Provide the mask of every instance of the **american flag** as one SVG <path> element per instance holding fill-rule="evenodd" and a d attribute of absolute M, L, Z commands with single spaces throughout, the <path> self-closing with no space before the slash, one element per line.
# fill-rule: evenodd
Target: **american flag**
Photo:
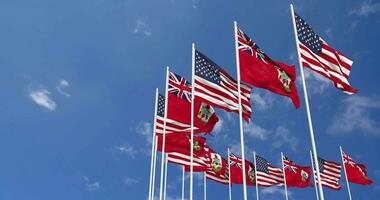
<path fill-rule="evenodd" d="M 284 183 L 284 179 L 282 169 L 277 167 L 272 166 L 267 160 L 261 157 L 256 155 L 256 168 L 257 184 L 261 186 L 265 186 L 267 187 L 277 185 L 283 185 Z"/>
<path fill-rule="evenodd" d="M 228 170 L 226 170 L 224 174 L 222 173 L 215 173 L 215 172 L 211 170 L 207 170 L 206 173 L 206 178 L 212 180 L 213 180 L 222 184 L 229 184 L 229 177 Z"/>
<path fill-rule="evenodd" d="M 321 181 L 322 186 L 323 186 L 336 190 L 340 190 L 341 188 L 340 184 L 339 186 L 339 181 L 341 177 L 341 165 L 337 163 L 332 161 L 328 161 L 321 158 L 318 158 L 319 169 L 320 173 Z M 318 183 L 318 178 L 316 173 L 315 175 L 316 179 L 316 183 Z"/>
<path fill-rule="evenodd" d="M 156 123 L 156 133 L 161 134 L 163 134 L 164 123 L 165 115 L 164 117 L 165 107 L 165 97 L 159 93 L 157 101 Z M 172 133 L 185 132 L 190 132 L 191 127 L 190 124 L 185 124 L 172 119 L 166 119 L 166 134 Z M 196 127 L 193 128 L 196 129 Z"/>
<path fill-rule="evenodd" d="M 236 81 L 221 68 L 215 63 L 203 54 L 196 50 L 195 55 L 195 93 L 195 97 L 199 98 L 203 101 L 213 106 L 218 107 L 227 111 L 239 112 L 238 93 L 238 86 Z M 251 87 L 245 84 L 241 83 L 241 98 L 243 110 L 243 116 L 246 121 L 249 121 L 252 112 L 250 102 Z"/>
<path fill-rule="evenodd" d="M 357 90 L 351 87 L 348 81 L 348 79 L 353 61 L 351 60 L 340 52 L 336 50 L 331 47 L 317 34 L 313 30 L 308 24 L 308 23 L 295 13 L 294 12 L 298 39 L 298 44 L 300 52 L 302 65 L 311 69 L 325 77 L 329 79 L 333 82 L 334 86 L 348 94 L 353 94 L 357 92 Z"/>
<path fill-rule="evenodd" d="M 185 166 L 190 166 L 191 160 L 189 159 L 191 159 L 190 155 L 184 154 L 185 153 L 174 152 L 170 152 L 172 153 L 167 153 L 167 157 L 168 161 L 169 162 Z M 208 167 L 209 160 L 208 158 L 195 155 L 193 155 L 193 165 L 194 169 L 204 169 L 202 171 L 206 170 Z M 200 170 L 197 170 L 198 171 Z"/>

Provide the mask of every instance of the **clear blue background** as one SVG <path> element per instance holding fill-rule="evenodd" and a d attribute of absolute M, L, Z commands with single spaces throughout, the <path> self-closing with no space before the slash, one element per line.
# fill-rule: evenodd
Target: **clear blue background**
<path fill-rule="evenodd" d="M 121 199 L 146 199 L 148 193 L 150 158 L 150 138 L 154 104 L 154 93 L 156 86 L 163 92 L 164 84 L 165 66 L 169 65 L 173 71 L 190 79 L 191 61 L 191 43 L 195 42 L 198 49 L 210 57 L 232 75 L 236 76 L 233 34 L 233 19 L 273 58 L 292 65 L 298 64 L 289 8 L 290 1 L 277 0 L 271 1 L 163 0 L 139 1 L 117 0 L 67 0 L 63 1 L 41 0 L 1 0 L 0 5 L 0 161 L 0 199 L 13 200 Z M 360 92 L 350 97 L 335 89 L 331 83 L 306 71 L 310 101 L 318 152 L 323 158 L 340 162 L 339 144 L 356 160 L 367 164 L 369 176 L 375 181 L 371 186 L 350 185 L 354 199 L 377 199 L 380 194 L 380 164 L 379 157 L 380 115 L 379 70 L 378 66 L 380 22 L 380 3 L 376 1 L 325 1 L 307 0 L 293 2 L 298 13 L 333 47 L 340 50 L 354 60 L 349 82 Z M 311 149 L 301 85 L 297 82 L 302 107 L 296 111 L 287 99 L 259 89 L 254 89 L 252 98 L 253 110 L 252 123 L 245 127 L 247 158 L 252 159 L 253 150 L 274 164 L 279 165 L 281 151 L 297 163 L 310 166 L 309 149 Z M 217 110 L 221 121 L 212 136 L 208 138 L 208 144 L 226 157 L 227 146 L 239 154 L 239 132 L 237 115 Z M 179 166 L 170 165 L 168 175 L 168 199 L 180 198 L 181 174 Z M 208 199 L 228 199 L 228 191 L 226 186 L 208 180 Z M 290 189 L 291 199 L 315 199 L 314 188 L 301 189 Z M 283 189 L 274 187 L 265 190 L 260 188 L 261 199 L 282 199 Z M 325 189 L 326 199 L 348 199 L 344 180 L 340 192 Z M 195 196 L 199 200 L 203 196 L 201 175 L 196 175 Z M 233 199 L 241 199 L 242 193 L 241 186 L 233 186 Z M 249 188 L 249 198 L 254 199 L 254 188 Z"/>

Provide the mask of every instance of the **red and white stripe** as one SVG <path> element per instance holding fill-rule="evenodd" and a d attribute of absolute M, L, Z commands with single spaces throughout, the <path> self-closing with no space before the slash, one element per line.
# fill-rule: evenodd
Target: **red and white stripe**
<path fill-rule="evenodd" d="M 206 103 L 213 106 L 232 112 L 239 112 L 238 95 L 238 87 L 237 82 L 228 75 L 225 71 L 221 70 L 220 72 L 221 80 L 220 85 L 215 84 L 196 75 L 195 76 L 195 97 L 199 97 Z M 248 85 L 241 83 L 241 96 L 243 111 L 243 116 L 248 122 L 252 112 L 250 103 L 251 87 Z"/>
<path fill-rule="evenodd" d="M 330 161 L 326 161 L 326 159 L 323 163 L 323 169 L 324 170 L 320 171 L 321 181 L 322 186 L 323 186 L 336 190 L 340 190 L 341 188 L 340 184 L 339 186 L 339 181 L 341 177 L 341 165 L 337 163 Z M 316 183 L 318 183 L 318 178 L 316 173 L 315 175 L 316 179 Z"/>
<path fill-rule="evenodd" d="M 191 129 L 191 125 L 189 124 L 185 124 L 171 119 L 167 119 L 166 122 L 166 134 L 175 133 L 190 133 Z M 156 120 L 156 133 L 163 134 L 164 122 L 164 118 L 157 115 Z M 196 134 L 199 129 L 198 127 L 194 127 L 194 131 Z"/>
<path fill-rule="evenodd" d="M 190 155 L 188 155 L 181 153 L 175 152 L 171 152 L 173 153 L 167 153 L 167 156 L 168 162 L 174 163 L 185 166 L 191 166 L 190 163 Z M 196 168 L 204 168 L 206 169 L 209 165 L 209 159 L 205 157 L 201 157 L 194 155 L 193 160 L 193 167 Z"/>
<path fill-rule="evenodd" d="M 301 61 L 303 66 L 308 67 L 318 73 L 325 77 L 330 79 L 334 84 L 337 88 L 348 94 L 352 94 L 357 92 L 357 90 L 352 88 L 349 83 L 348 79 L 351 69 L 353 62 L 352 60 L 348 58 L 340 52 L 332 48 L 321 38 L 319 39 L 323 41 L 322 46 L 322 50 L 319 56 L 314 53 L 299 41 L 298 40 L 298 44 L 301 56 Z"/>
<path fill-rule="evenodd" d="M 257 171 L 256 177 L 257 181 L 257 184 L 260 186 L 264 186 L 266 187 L 278 185 L 283 185 L 284 183 L 284 181 L 283 172 L 281 168 L 273 167 L 273 166 L 269 164 L 268 167 L 268 174 L 264 172 Z"/>
<path fill-rule="evenodd" d="M 207 170 L 206 173 L 206 178 L 212 180 L 213 180 L 219 183 L 224 184 L 229 184 L 229 179 L 227 174 L 215 173 L 215 172 L 211 170 Z"/>

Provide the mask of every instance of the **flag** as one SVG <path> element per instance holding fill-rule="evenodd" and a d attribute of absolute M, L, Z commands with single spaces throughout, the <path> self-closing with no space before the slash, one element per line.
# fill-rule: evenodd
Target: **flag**
<path fill-rule="evenodd" d="M 348 79 L 353 61 L 338 51 L 329 46 L 319 35 L 314 32 L 310 25 L 298 15 L 294 13 L 298 39 L 297 41 L 300 53 L 300 58 L 303 66 L 307 67 L 327 78 L 331 80 L 336 88 L 337 88 L 348 94 L 352 94 L 357 93 L 357 90 L 351 87 L 348 81 Z"/>
<path fill-rule="evenodd" d="M 238 91 L 238 87 L 237 83 L 225 70 L 220 67 L 210 59 L 204 55 L 200 52 L 196 50 L 195 53 L 195 69 L 194 86 L 195 98 L 200 100 L 208 104 L 225 110 L 229 112 L 239 112 Z M 241 93 L 242 111 L 244 119 L 249 122 L 251 115 L 251 106 L 250 101 L 251 87 L 247 85 L 242 83 L 241 86 Z"/>
<path fill-rule="evenodd" d="M 207 170 L 206 171 L 206 178 L 224 184 L 229 184 L 229 179 L 228 164 L 227 162 L 222 156 L 211 149 L 210 148 L 210 152 L 209 156 L 210 156 L 209 162 L 209 166 Z"/>
<path fill-rule="evenodd" d="M 347 177 L 349 182 L 355 183 L 363 185 L 368 185 L 372 184 L 372 180 L 368 177 L 366 168 L 364 164 L 359 164 L 355 162 L 352 158 L 343 152 L 343 157 L 346 173 Z"/>
<path fill-rule="evenodd" d="M 332 161 L 328 161 L 321 158 L 318 158 L 319 169 L 320 173 L 322 187 L 323 186 L 330 188 L 334 190 L 340 190 L 341 188 L 340 184 L 339 186 L 339 182 L 341 175 L 341 165 L 337 163 Z M 316 173 L 315 175 L 316 179 L 316 183 L 318 183 L 318 177 Z"/>
<path fill-rule="evenodd" d="M 176 152 L 184 153 L 186 154 L 190 154 L 191 142 L 190 135 L 180 134 L 169 134 L 165 135 L 165 153 Z M 204 153 L 204 149 L 206 141 L 206 138 L 198 136 L 194 136 L 193 145 L 193 149 L 199 153 Z M 161 134 L 157 134 L 157 150 L 162 152 L 162 143 L 163 135 Z"/>
<path fill-rule="evenodd" d="M 229 155 L 230 165 L 230 169 L 231 183 L 236 184 L 243 184 L 243 177 L 242 162 L 241 158 L 238 157 L 233 154 L 231 154 Z M 248 185 L 255 186 L 255 176 L 254 165 L 250 162 L 246 160 L 245 159 L 246 179 L 246 184 Z"/>
<path fill-rule="evenodd" d="M 289 187 L 305 187 L 312 186 L 310 180 L 312 172 L 310 167 L 304 167 L 297 165 L 286 157 L 283 158 L 284 171 L 286 179 L 286 185 Z"/>
<path fill-rule="evenodd" d="M 182 133 L 189 134 L 191 131 L 191 85 L 182 77 L 171 72 L 169 73 L 168 92 L 168 103 L 166 127 L 166 133 Z M 210 133 L 213 129 L 215 125 L 219 120 L 213 108 L 209 105 L 205 103 L 198 100 L 194 100 L 194 133 L 202 133 L 200 132 Z M 163 133 L 163 125 L 165 105 L 165 100 L 163 96 L 159 94 L 157 114 L 156 133 Z"/>
<path fill-rule="evenodd" d="M 222 173 L 215 173 L 215 172 L 211 170 L 207 170 L 206 173 L 206 177 L 207 179 L 215 181 L 219 183 L 227 185 L 228 183 L 229 185 L 229 177 L 227 169 L 224 174 Z"/>
<path fill-rule="evenodd" d="M 284 181 L 283 182 L 284 179 L 282 169 L 272 166 L 268 161 L 261 157 L 256 155 L 256 169 L 257 183 L 258 185 L 267 187 L 272 186 L 279 185 L 283 185 Z"/>
<path fill-rule="evenodd" d="M 210 151 L 208 146 L 204 144 L 203 147 L 199 148 L 195 146 L 193 146 L 193 171 L 198 172 L 207 171 L 210 165 Z M 187 150 L 185 148 L 183 151 L 175 152 L 168 153 L 168 162 L 175 163 L 180 165 L 185 166 L 185 171 L 190 171 L 191 161 L 191 156 L 190 147 L 188 147 Z M 196 136 L 194 136 L 194 141 L 197 141 Z"/>
<path fill-rule="evenodd" d="M 296 70 L 294 66 L 289 66 L 285 64 L 278 62 L 274 61 L 263 52 L 255 42 L 250 39 L 248 35 L 244 33 L 241 29 L 237 28 L 238 46 L 240 66 L 240 74 L 241 80 L 253 86 L 266 89 L 276 94 L 277 94 L 289 97 L 292 101 L 295 107 L 299 109 L 300 102 L 295 81 L 296 81 Z"/>

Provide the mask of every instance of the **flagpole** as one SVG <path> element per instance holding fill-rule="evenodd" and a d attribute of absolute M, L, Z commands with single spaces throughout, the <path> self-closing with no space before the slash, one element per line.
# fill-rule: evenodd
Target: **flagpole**
<path fill-rule="evenodd" d="M 313 156 L 311 151 L 309 151 L 310 153 L 310 157 L 312 165 L 312 169 L 314 181 L 314 186 L 316 194 L 317 200 L 319 200 L 318 190 L 316 180 L 315 173 L 314 169 L 315 171 L 314 161 Z"/>
<path fill-rule="evenodd" d="M 256 200 L 259 200 L 259 194 L 258 190 L 259 190 L 257 178 L 257 172 L 256 168 L 257 170 L 256 163 L 256 153 L 255 151 L 253 152 L 254 158 L 254 164 L 255 178 L 256 192 Z"/>
<path fill-rule="evenodd" d="M 156 123 L 157 108 L 158 92 L 158 88 L 156 88 L 155 99 L 154 116 L 153 130 L 152 137 L 152 143 L 151 158 L 150 175 L 149 191 L 149 195 L 148 199 L 153 200 L 151 199 L 152 193 L 152 187 L 153 171 L 153 167 L 154 157 L 155 151 L 154 153 L 155 145 L 155 135 L 156 129 L 155 131 Z"/>
<path fill-rule="evenodd" d="M 155 184 L 156 168 L 157 154 L 157 150 L 158 136 L 155 136 L 155 140 L 154 144 L 155 142 L 154 158 L 153 172 L 152 185 L 152 189 L 151 200 L 155 199 L 154 198 L 155 188 Z M 155 130 L 155 127 L 154 128 Z"/>
<path fill-rule="evenodd" d="M 284 159 L 283 152 L 281 152 L 282 167 L 283 171 L 284 183 L 285 194 L 286 200 L 288 200 L 288 194 L 287 189 L 286 176 L 284 164 Z"/>
<path fill-rule="evenodd" d="M 204 172 L 204 200 L 208 199 L 207 198 L 207 185 L 206 180 L 207 176 L 206 178 L 206 172 Z"/>
<path fill-rule="evenodd" d="M 227 151 L 228 149 L 228 166 L 229 180 L 229 200 L 232 200 L 232 193 L 231 182 L 231 178 L 230 163 L 230 150 L 228 147 Z"/>
<path fill-rule="evenodd" d="M 195 66 L 195 45 L 196 44 L 192 43 L 192 78 L 191 103 L 191 134 L 190 149 L 190 181 L 190 200 L 193 200 L 193 149 L 194 131 L 194 84 Z"/>
<path fill-rule="evenodd" d="M 348 193 L 349 195 L 349 199 L 352 200 L 352 198 L 349 184 L 346 170 L 344 160 L 342 147 L 340 145 L 340 150 L 342 162 L 343 167 L 346 181 Z"/>
<path fill-rule="evenodd" d="M 242 112 L 241 93 L 240 74 L 240 65 L 238 47 L 237 28 L 237 23 L 238 22 L 234 21 L 234 26 L 235 44 L 236 64 L 237 72 L 237 76 L 238 94 L 239 112 L 239 116 L 240 136 L 241 150 L 242 158 L 242 162 L 245 162 L 244 140 L 243 125 Z M 243 178 L 243 190 L 244 200 L 247 200 L 247 194 L 246 177 L 245 164 L 242 164 L 242 168 L 243 174 L 242 172 Z"/>
<path fill-rule="evenodd" d="M 315 158 L 315 162 L 316 166 L 319 166 L 317 157 L 318 158 L 316 146 L 314 136 L 312 121 L 309 105 L 308 95 L 307 93 L 306 84 L 304 76 L 304 73 L 302 65 L 300 58 L 300 49 L 299 51 L 297 32 L 295 21 L 293 5 L 291 4 L 290 4 L 293 26 L 294 30 L 294 34 L 296 42 L 297 51 L 298 55 L 299 66 L 301 74 L 302 84 L 304 92 L 305 105 L 307 114 L 309 130 L 310 131 L 310 135 L 312 146 L 312 151 Z M 321 181 L 318 181 L 318 185 L 320 197 L 321 200 L 324 200 L 323 190 L 322 188 Z M 319 167 L 316 167 L 316 169 L 318 180 L 322 180 L 320 178 L 320 174 Z"/>
<path fill-rule="evenodd" d="M 182 166 L 182 200 L 184 200 L 184 194 L 185 186 L 184 188 L 185 180 L 185 166 Z"/>
<path fill-rule="evenodd" d="M 166 200 L 166 195 L 167 197 L 166 193 L 167 189 L 166 191 L 167 187 L 167 174 L 168 162 L 167 155 L 165 152 L 165 170 L 164 185 L 164 195 L 163 199 Z"/>
<path fill-rule="evenodd" d="M 167 65 L 166 71 L 166 75 L 165 92 L 165 105 L 164 118 L 163 137 L 162 144 L 161 163 L 161 168 L 160 185 L 160 189 L 159 200 L 163 200 L 163 187 L 164 175 L 165 149 L 166 128 L 167 115 L 168 105 L 168 82 L 169 72 L 169 68 Z"/>

